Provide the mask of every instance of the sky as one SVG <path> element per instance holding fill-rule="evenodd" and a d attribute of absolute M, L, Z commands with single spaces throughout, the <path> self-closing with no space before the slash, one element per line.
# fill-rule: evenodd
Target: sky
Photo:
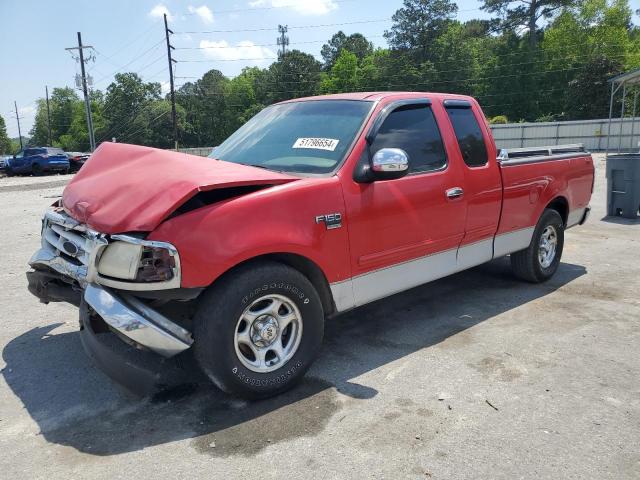
<path fill-rule="evenodd" d="M 164 36 L 163 14 L 167 12 L 170 28 L 175 32 L 170 41 L 176 48 L 174 56 L 178 61 L 175 74 L 177 86 L 196 79 L 214 67 L 228 76 L 235 76 L 246 66 L 266 67 L 276 58 L 278 25 L 288 25 L 289 46 L 312 54 L 319 59 L 321 46 L 339 29 L 348 34 L 358 32 L 363 34 L 377 46 L 387 46 L 382 34 L 391 26 L 391 15 L 403 5 L 401 0 L 113 0 L 106 1 L 68 0 L 0 0 L 0 114 L 4 117 L 10 138 L 18 136 L 13 103 L 17 101 L 23 135 L 28 134 L 34 121 L 36 100 L 44 97 L 46 84 L 50 92 L 54 87 L 73 86 L 75 75 L 80 72 L 79 64 L 65 48 L 77 46 L 77 32 L 81 31 L 83 44 L 93 46 L 92 60 L 86 65 L 95 89 L 105 90 L 116 72 L 136 71 L 146 81 L 160 82 L 165 92 L 168 88 L 168 69 Z M 489 18 L 481 9 L 479 0 L 458 0 L 458 19 Z"/>

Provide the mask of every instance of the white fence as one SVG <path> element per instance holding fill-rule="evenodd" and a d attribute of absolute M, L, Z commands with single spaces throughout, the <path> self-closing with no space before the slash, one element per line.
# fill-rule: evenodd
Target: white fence
<path fill-rule="evenodd" d="M 211 152 L 213 148 L 211 147 L 198 147 L 194 148 L 179 148 L 178 151 L 182 153 L 185 153 L 198 156 L 207 157 Z"/>
<path fill-rule="evenodd" d="M 513 148 L 582 143 L 587 150 L 594 151 L 601 151 L 607 149 L 608 119 L 595 120 L 527 123 L 503 124 L 492 124 L 491 128 L 498 148 Z M 609 151 L 620 151 L 638 150 L 638 143 L 640 139 L 640 117 L 633 118 L 617 119 L 612 120 L 611 129 Z"/>

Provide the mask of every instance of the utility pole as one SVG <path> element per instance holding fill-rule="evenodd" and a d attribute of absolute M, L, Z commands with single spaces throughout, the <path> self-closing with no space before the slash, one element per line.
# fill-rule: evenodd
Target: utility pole
<path fill-rule="evenodd" d="M 173 133 L 174 139 L 174 149 L 178 150 L 178 136 L 176 111 L 174 83 L 173 70 L 173 62 L 177 62 L 172 57 L 172 51 L 174 48 L 170 43 L 169 34 L 174 32 L 168 28 L 167 14 L 165 12 L 164 17 L 165 32 L 166 40 L 168 61 L 170 80 L 170 92 L 172 112 Z"/>
<path fill-rule="evenodd" d="M 48 133 L 48 145 L 52 147 L 52 138 L 51 127 L 50 108 L 48 90 L 48 86 L 45 86 L 46 92 L 46 101 L 47 111 Z"/>
<path fill-rule="evenodd" d="M 18 112 L 17 103 L 15 100 L 14 103 L 16 118 L 19 136 L 20 146 L 21 151 L 23 149 L 23 145 L 21 132 L 20 123 L 20 118 Z"/>
<path fill-rule="evenodd" d="M 92 153 L 95 149 L 95 141 L 93 128 L 91 108 L 87 85 L 87 80 L 85 70 L 84 49 L 93 49 L 93 46 L 82 45 L 81 32 L 77 32 L 78 46 L 64 49 L 68 51 L 78 50 L 79 54 L 79 59 L 81 70 L 82 87 L 84 96 L 86 115 L 90 147 Z"/>
<path fill-rule="evenodd" d="M 281 51 L 279 53 L 280 57 L 283 58 L 286 52 L 286 48 L 289 44 L 289 38 L 286 34 L 288 30 L 288 25 L 283 26 L 278 24 L 278 30 L 280 34 L 277 40 L 277 45 L 281 47 Z"/>

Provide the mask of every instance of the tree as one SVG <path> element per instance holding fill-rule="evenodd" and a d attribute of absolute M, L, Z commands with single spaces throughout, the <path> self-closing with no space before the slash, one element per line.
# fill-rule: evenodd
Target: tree
<path fill-rule="evenodd" d="M 620 62 L 602 56 L 593 59 L 585 65 L 575 78 L 568 83 L 567 100 L 567 111 L 571 113 L 572 119 L 588 119 L 607 118 L 609 113 L 609 85 L 607 80 L 622 71 L 622 66 Z"/>
<path fill-rule="evenodd" d="M 346 50 L 342 50 L 340 54 L 328 75 L 325 74 L 320 86 L 321 93 L 340 93 L 354 91 L 358 89 L 358 81 L 357 77 L 358 71 L 358 60 L 356 55 Z"/>
<path fill-rule="evenodd" d="M 37 106 L 36 109 L 36 113 L 32 129 L 30 130 L 31 140 L 34 145 L 44 146 L 49 145 L 49 135 L 47 111 L 46 100 L 41 98 L 36 101 Z"/>
<path fill-rule="evenodd" d="M 289 99 L 313 95 L 317 93 L 320 79 L 321 65 L 312 55 L 296 50 L 291 50 L 280 56 L 277 62 L 275 62 L 268 68 L 268 82 L 270 89 L 268 97 L 269 103 L 273 103 Z"/>
<path fill-rule="evenodd" d="M 523 27 L 528 30 L 530 48 L 535 49 L 538 43 L 537 34 L 537 24 L 540 18 L 550 18 L 554 13 L 560 9 L 575 5 L 577 0 L 483 0 L 483 4 L 482 9 L 499 16 L 501 30 L 513 31 Z"/>
<path fill-rule="evenodd" d="M 54 88 L 50 100 L 51 118 L 52 138 L 56 139 L 63 135 L 67 134 L 72 122 L 74 109 L 77 104 L 81 101 L 75 91 L 69 87 L 63 88 Z"/>
<path fill-rule="evenodd" d="M 15 153 L 12 149 L 12 143 L 7 134 L 5 120 L 0 114 L 0 154 L 4 154 L 6 155 L 10 154 Z"/>
<path fill-rule="evenodd" d="M 449 0 L 403 0 L 404 7 L 396 11 L 392 17 L 393 23 L 391 30 L 385 31 L 384 35 L 392 49 L 405 50 L 412 50 L 414 58 L 420 62 L 433 60 L 430 50 L 437 39 L 445 30 L 458 10 L 457 5 Z"/>
<path fill-rule="evenodd" d="M 145 109 L 152 107 L 153 101 L 161 99 L 161 85 L 155 82 L 146 83 L 135 73 L 117 73 L 115 77 L 115 81 L 108 85 L 104 99 L 104 108 L 102 114 L 105 120 L 107 138 L 115 137 L 119 139 L 123 137 L 131 137 L 131 132 L 140 130 L 140 123 Z M 131 139 L 131 143 L 145 143 L 143 138 L 135 136 Z"/>
<path fill-rule="evenodd" d="M 321 55 L 324 61 L 323 69 L 327 70 L 331 69 L 342 51 L 346 50 L 354 54 L 358 60 L 362 60 L 367 55 L 373 53 L 373 44 L 369 41 L 362 34 L 356 33 L 346 36 L 343 31 L 339 31 L 321 48 Z"/>
<path fill-rule="evenodd" d="M 184 108 L 186 113 L 185 122 L 185 131 L 181 138 L 183 144 L 195 146 L 215 146 L 222 142 L 229 134 L 226 117 L 227 105 L 226 97 L 229 80 L 220 71 L 213 69 L 205 73 L 202 78 L 194 82 L 189 82 L 183 85 L 176 93 L 176 102 Z"/>

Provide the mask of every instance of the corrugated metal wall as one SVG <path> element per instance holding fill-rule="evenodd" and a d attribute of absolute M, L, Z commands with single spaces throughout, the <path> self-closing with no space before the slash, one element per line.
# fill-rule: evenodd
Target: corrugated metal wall
<path fill-rule="evenodd" d="M 580 143 L 584 144 L 586 149 L 592 151 L 606 150 L 607 146 L 608 119 L 595 120 L 528 123 L 502 124 L 490 125 L 498 148 L 511 148 Z M 640 116 L 634 119 L 630 118 L 612 120 L 611 128 L 610 151 L 618 151 L 619 145 L 621 151 L 638 150 L 640 139 Z M 619 136 L 622 128 L 622 137 Z"/>

